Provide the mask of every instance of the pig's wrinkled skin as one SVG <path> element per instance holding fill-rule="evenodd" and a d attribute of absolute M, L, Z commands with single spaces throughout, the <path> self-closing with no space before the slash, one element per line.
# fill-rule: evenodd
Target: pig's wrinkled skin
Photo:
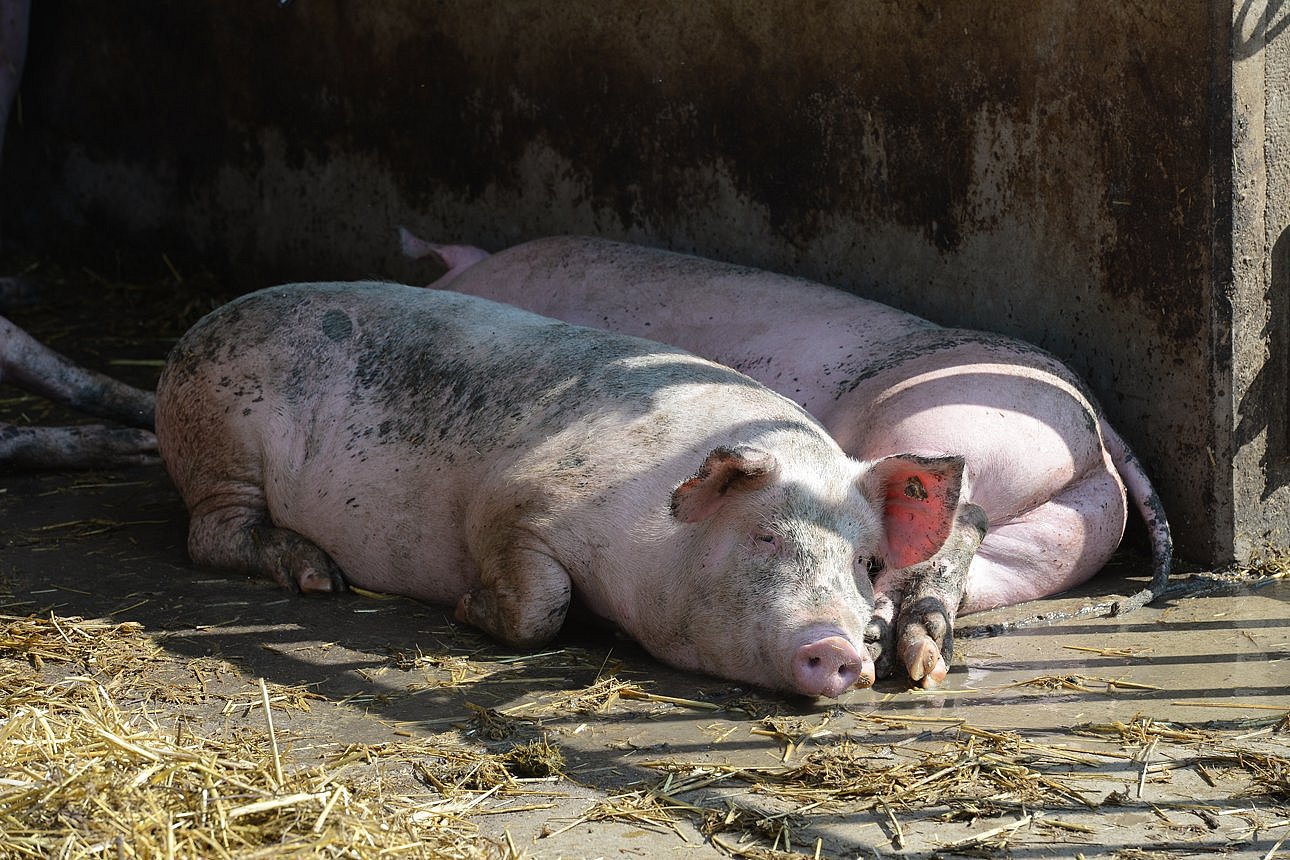
<path fill-rule="evenodd" d="M 260 573 L 299 591 L 334 591 L 348 584 L 456 606 L 458 617 L 517 647 L 537 646 L 559 631 L 572 596 L 673 665 L 791 692 L 834 697 L 875 677 L 863 636 L 873 607 L 866 567 L 911 565 L 936 553 L 950 533 L 961 489 L 962 458 L 890 457 L 864 464 L 848 457 L 805 411 L 745 376 L 672 347 L 594 329 L 580 328 L 470 296 L 391 284 L 290 284 L 241 297 L 200 320 L 173 350 L 158 386 L 157 433 L 164 462 L 190 510 L 189 552 L 196 563 Z"/>
<path fill-rule="evenodd" d="M 91 415 L 128 425 L 120 428 L 105 425 L 51 426 L 19 426 L 0 422 L 0 465 L 12 468 L 92 468 L 157 462 L 156 441 L 153 432 L 154 395 L 80 366 L 42 344 L 8 320 L 0 316 L 0 382 L 27 390 Z"/>
<path fill-rule="evenodd" d="M 888 569 L 873 578 L 878 604 L 869 638 L 880 678 L 899 664 L 926 687 L 941 683 L 948 668 L 955 616 L 1055 594 L 1087 580 L 1104 565 L 1120 542 L 1126 522 L 1126 489 L 1146 521 L 1155 557 L 1151 587 L 1116 608 L 1139 605 L 1164 588 L 1171 564 L 1171 539 L 1160 501 L 1138 462 L 1103 417 L 1079 379 L 1053 356 L 1027 343 L 986 332 L 943 328 L 913 315 L 814 282 L 654 249 L 583 237 L 542 238 L 492 255 L 475 247 L 430 244 L 402 230 L 404 252 L 411 257 L 433 256 L 449 270 L 432 285 L 514 304 L 552 317 L 667 342 L 740 370 L 807 408 L 853 458 L 872 459 L 899 451 L 932 456 L 960 453 L 967 463 L 968 499 L 985 511 L 989 529 L 967 567 L 955 565 L 977 538 L 970 527 L 949 542 L 961 551 L 908 570 Z"/>

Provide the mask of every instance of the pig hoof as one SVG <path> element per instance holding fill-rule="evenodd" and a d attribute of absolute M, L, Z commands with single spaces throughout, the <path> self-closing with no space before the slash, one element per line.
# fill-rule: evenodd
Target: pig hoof
<path fill-rule="evenodd" d="M 895 661 L 894 652 L 894 627 L 887 619 L 874 617 L 866 628 L 865 635 L 865 644 L 874 663 L 876 677 L 884 678 L 891 674 L 894 668 Z"/>
<path fill-rule="evenodd" d="M 298 574 L 296 580 L 299 591 L 304 594 L 321 593 L 339 593 L 347 591 L 347 586 L 342 575 L 334 571 L 321 571 L 314 569 L 309 569 Z"/>
<path fill-rule="evenodd" d="M 948 668 L 943 659 L 938 658 L 933 668 L 924 674 L 921 686 L 926 690 L 931 690 L 939 688 L 948 674 Z"/>
<path fill-rule="evenodd" d="M 857 684 L 867 687 L 873 683 L 873 669 L 871 660 L 865 660 L 855 649 L 848 640 L 840 636 L 832 636 L 800 646 L 793 660 L 793 676 L 797 691 L 806 695 L 836 698 Z"/>
<path fill-rule="evenodd" d="M 945 677 L 948 671 L 941 654 L 933 642 L 926 638 L 920 638 L 902 647 L 901 661 L 906 667 L 911 680 L 925 683 L 929 679 L 937 683 Z"/>

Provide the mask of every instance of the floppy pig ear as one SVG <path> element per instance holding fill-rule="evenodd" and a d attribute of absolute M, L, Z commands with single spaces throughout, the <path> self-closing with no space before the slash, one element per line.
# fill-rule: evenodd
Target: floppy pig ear
<path fill-rule="evenodd" d="M 715 513 L 733 492 L 747 492 L 767 486 L 779 472 L 779 464 L 775 456 L 767 451 L 746 446 L 732 448 L 718 447 L 711 452 L 695 474 L 674 490 L 671 501 L 671 513 L 681 521 L 690 523 L 702 521 Z"/>
<path fill-rule="evenodd" d="M 882 518 L 888 546 L 887 560 L 890 567 L 904 568 L 930 558 L 940 549 L 950 534 L 963 488 L 965 462 L 961 456 L 923 457 L 912 455 L 894 455 L 876 461 L 860 480 L 865 495 L 882 507 Z"/>

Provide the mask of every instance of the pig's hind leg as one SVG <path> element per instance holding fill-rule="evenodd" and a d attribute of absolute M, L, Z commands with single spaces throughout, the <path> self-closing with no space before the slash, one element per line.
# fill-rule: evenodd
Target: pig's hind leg
<path fill-rule="evenodd" d="M 963 614 L 1025 602 L 1057 594 L 1087 581 L 1104 566 L 1120 543 L 1126 523 L 1127 512 L 1124 487 L 1118 476 L 1108 468 L 1097 468 L 1070 484 L 1045 503 L 1012 518 L 995 521 L 974 559 L 962 609 Z"/>
<path fill-rule="evenodd" d="M 138 429 L 115 428 L 99 425 L 64 427 L 28 427 L 0 423 L 0 463 L 18 468 L 88 468 L 156 462 L 156 440 L 152 432 L 155 395 L 81 367 L 42 344 L 7 319 L 0 317 L 0 380 L 89 414 L 121 421 Z"/>
<path fill-rule="evenodd" d="M 489 548 L 478 554 L 479 584 L 459 599 L 455 614 L 457 620 L 478 627 L 497 639 L 517 648 L 531 648 L 549 641 L 559 632 L 568 610 L 572 593 L 571 579 L 566 569 L 543 548 L 533 548 L 516 543 L 502 544 L 493 539 Z M 518 537 L 532 542 L 532 538 L 515 529 Z"/>
<path fill-rule="evenodd" d="M 218 568 L 238 570 L 268 576 L 285 589 L 302 593 L 342 592 L 347 589 L 342 571 L 326 552 L 309 539 L 291 530 L 272 525 L 259 488 L 224 488 L 218 506 L 209 503 L 193 505 L 187 547 L 194 563 Z"/>

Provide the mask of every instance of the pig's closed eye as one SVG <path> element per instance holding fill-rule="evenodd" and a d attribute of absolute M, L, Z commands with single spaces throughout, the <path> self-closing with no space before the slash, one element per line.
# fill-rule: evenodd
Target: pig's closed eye
<path fill-rule="evenodd" d="M 778 549 L 781 542 L 780 536 L 774 533 L 768 532 L 758 532 L 753 535 L 755 543 L 760 547 L 764 549 Z"/>

